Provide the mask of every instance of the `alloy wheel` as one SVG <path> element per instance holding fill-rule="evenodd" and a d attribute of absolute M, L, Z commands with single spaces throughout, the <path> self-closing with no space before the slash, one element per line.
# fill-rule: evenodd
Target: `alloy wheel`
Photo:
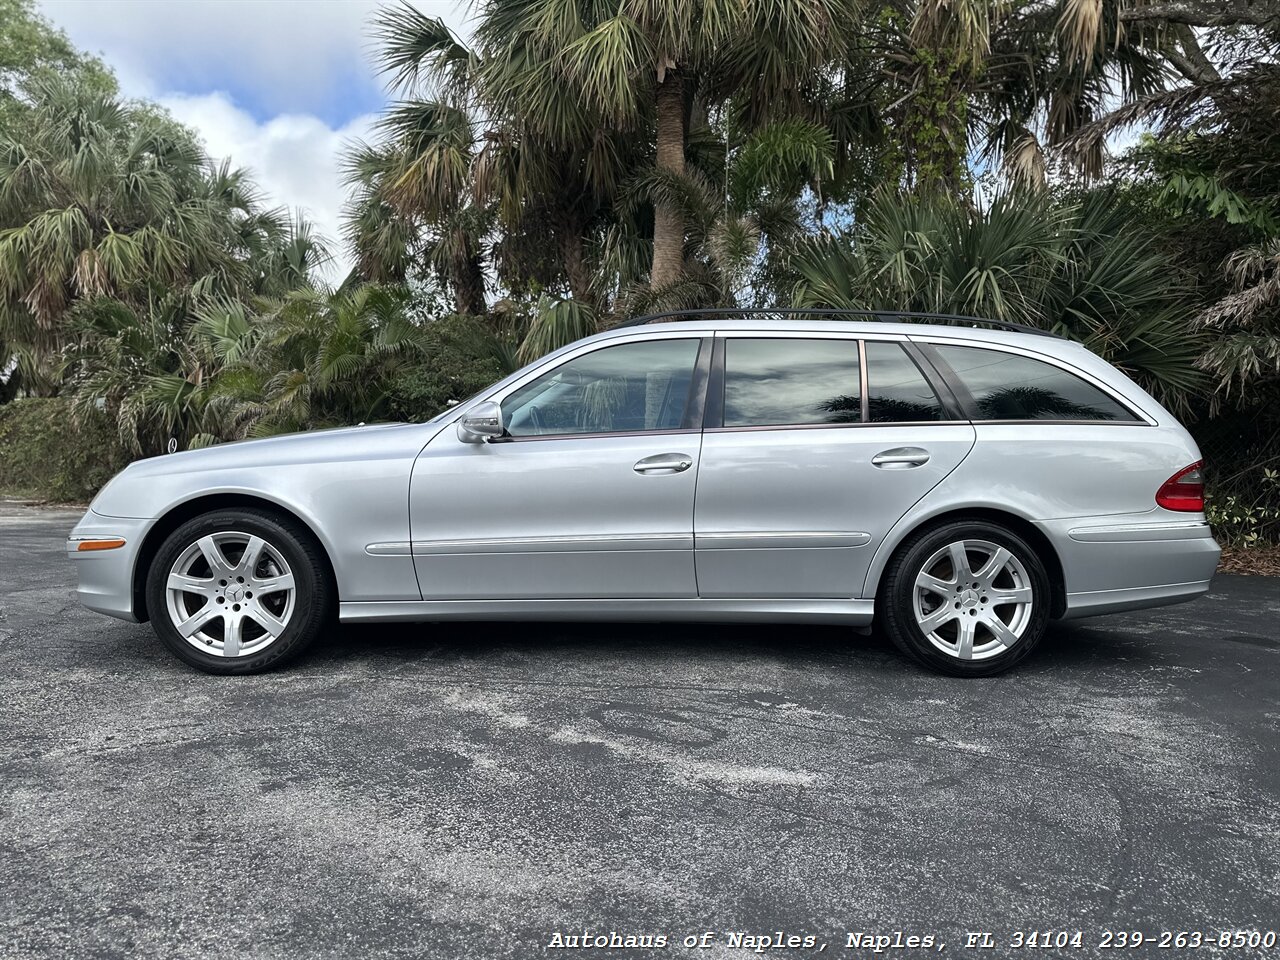
<path fill-rule="evenodd" d="M 294 576 L 280 550 L 262 538 L 248 533 L 227 531 L 201 537 L 182 551 L 171 567 L 166 584 L 167 612 L 176 631 L 192 646 L 208 654 L 230 658 L 245 657 L 261 651 L 282 636 L 293 615 L 297 601 Z"/>
<path fill-rule="evenodd" d="M 982 660 L 1002 654 L 1020 642 L 1031 620 L 1034 597 L 1032 581 L 1024 564 L 1007 548 L 986 540 L 966 539 L 947 544 L 933 553 L 922 566 L 914 582 L 913 610 L 918 627 L 932 646 L 951 657 L 961 660 Z"/>

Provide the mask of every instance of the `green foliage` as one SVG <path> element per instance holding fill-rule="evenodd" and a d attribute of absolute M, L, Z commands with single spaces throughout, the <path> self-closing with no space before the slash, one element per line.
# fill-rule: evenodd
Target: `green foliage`
<path fill-rule="evenodd" d="M 0 494 L 50 501 L 86 502 L 131 458 L 119 443 L 114 425 L 104 413 L 92 409 L 75 414 L 68 400 L 61 398 L 27 398 L 0 406 Z"/>
<path fill-rule="evenodd" d="M 383 11 L 377 22 L 382 66 L 406 98 L 387 114 L 380 143 L 353 151 L 347 169 L 357 192 L 346 222 L 365 279 L 400 280 L 412 275 L 414 264 L 429 264 L 433 278 L 454 293 L 456 312 L 484 312 L 476 281 L 490 255 L 497 275 L 513 295 L 579 300 L 602 321 L 653 304 L 727 302 L 752 283 L 747 266 L 761 251 L 770 269 L 786 239 L 772 227 L 790 228 L 806 195 L 815 188 L 840 195 L 852 171 L 862 172 L 872 151 L 858 140 L 870 122 L 862 94 L 837 81 L 836 67 L 857 20 L 858 6 L 830 0 L 789 0 L 768 4 L 659 0 L 619 8 L 580 3 L 575 0 L 499 0 L 478 10 L 474 50 L 464 46 L 438 22 L 402 4 Z M 670 289 L 652 289 L 657 262 L 688 266 Z M 687 227 L 655 240 L 658 220 Z M 679 84 L 676 100 L 657 94 Z M 665 123 L 658 120 L 659 100 L 668 105 Z"/>
<path fill-rule="evenodd" d="M 191 132 L 149 106 L 123 101 L 76 80 L 41 79 L 30 87 L 31 115 L 21 137 L 0 132 L 0 342 L 18 357 L 20 382 L 28 392 L 53 393 L 60 387 L 66 353 L 75 349 L 73 323 L 79 307 L 107 301 L 145 321 L 154 342 L 160 325 L 168 331 L 162 339 L 178 338 L 200 300 L 280 293 L 308 283 L 311 271 L 328 256 L 308 224 L 262 208 L 256 189 L 243 172 L 209 162 Z"/>
<path fill-rule="evenodd" d="M 1216 489 L 1210 484 L 1206 498 L 1206 515 L 1219 542 L 1228 545 L 1245 548 L 1280 541 L 1280 470 L 1258 465 L 1252 465 Z"/>
<path fill-rule="evenodd" d="M 209 404 L 215 420 L 235 422 L 240 431 L 257 436 L 386 419 L 390 402 L 389 385 L 401 371 L 422 360 L 427 343 L 423 330 L 407 317 L 405 296 L 402 290 L 366 285 L 349 292 L 329 293 L 308 289 L 294 292 L 281 301 L 264 305 L 268 308 L 259 318 L 259 341 L 241 363 L 228 364 Z"/>
<path fill-rule="evenodd" d="M 496 332 L 483 321 L 473 317 L 453 315 L 431 322 L 425 329 L 428 342 L 428 355 L 420 362 L 407 365 L 389 382 L 387 412 L 389 419 L 410 422 L 427 420 L 453 403 L 462 401 L 505 376 L 518 367 L 515 357 L 516 344 L 513 338 Z"/>
<path fill-rule="evenodd" d="M 1202 388 L 1202 375 L 1194 368 L 1204 342 L 1186 329 L 1187 293 L 1170 282 L 1171 266 L 1143 235 L 1129 227 L 1104 193 L 1090 193 L 1077 200 L 1055 200 L 1044 194 L 1006 193 L 981 210 L 940 195 L 906 198 L 885 191 L 874 200 L 860 226 L 846 236 L 806 243 L 792 261 L 803 278 L 795 293 L 796 305 L 952 313 L 1023 323 L 1076 339 L 1126 371 L 1168 405 L 1185 409 Z"/>
<path fill-rule="evenodd" d="M 75 49 L 64 34 L 36 12 L 34 0 L 0 0 L 0 132 L 15 133 L 24 122 L 31 106 L 23 98 L 24 89 L 38 79 L 49 79 L 55 75 L 74 76 L 81 82 L 108 95 L 116 91 L 115 78 L 100 61 Z"/>
<path fill-rule="evenodd" d="M 1220 178 L 1210 175 L 1178 172 L 1170 175 L 1163 187 L 1161 199 L 1172 207 L 1181 207 L 1183 213 L 1187 208 L 1200 209 L 1209 217 L 1223 217 L 1228 223 L 1249 226 L 1265 234 L 1276 234 L 1278 227 L 1269 210 L 1258 206 L 1227 187 Z"/>
<path fill-rule="evenodd" d="M 943 189 L 955 191 L 967 185 L 968 107 L 967 92 L 973 78 L 975 50 L 948 47 L 941 49 L 917 48 L 911 52 L 915 70 L 914 88 L 901 129 L 901 145 L 910 177 L 916 188 L 926 190 Z"/>
<path fill-rule="evenodd" d="M 517 356 L 519 362 L 528 363 L 563 346 L 596 332 L 598 328 L 598 319 L 588 305 L 570 300 L 555 302 L 544 301 L 539 304 L 531 327 L 521 343 Z"/>

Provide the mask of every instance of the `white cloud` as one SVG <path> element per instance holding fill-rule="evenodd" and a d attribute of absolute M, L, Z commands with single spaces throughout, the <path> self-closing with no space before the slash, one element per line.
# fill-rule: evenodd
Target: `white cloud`
<path fill-rule="evenodd" d="M 338 261 L 328 273 L 331 279 L 339 279 L 350 266 L 339 238 L 340 212 L 346 194 L 340 184 L 339 163 L 342 146 L 354 138 L 367 138 L 376 118 L 372 115 L 360 116 L 336 130 L 314 116 L 302 114 L 283 114 L 261 123 L 235 105 L 225 93 L 218 92 L 196 96 L 170 95 L 158 99 L 179 121 L 198 130 L 212 158 L 229 158 L 235 166 L 248 168 L 271 202 L 302 209 L 329 241 Z"/>
<path fill-rule="evenodd" d="M 80 48 L 98 54 L 115 72 L 125 95 L 156 100 L 202 137 L 211 156 L 251 169 L 269 204 L 303 209 L 328 239 L 339 261 L 328 273 L 331 280 L 344 274 L 349 261 L 339 239 L 340 212 L 345 196 L 338 172 L 341 149 L 348 140 L 368 136 L 374 117 L 386 99 L 371 61 L 370 22 L 382 2 L 376 0 L 41 0 L 41 10 Z M 466 5 L 460 0 L 412 0 L 419 11 L 444 18 L 454 30 L 466 35 Z"/>
<path fill-rule="evenodd" d="M 149 97 L 171 91 L 194 93 L 228 89 L 257 116 L 301 111 L 345 121 L 343 110 L 348 104 L 361 103 L 363 112 L 379 96 L 380 84 L 369 62 L 371 48 L 369 25 L 381 3 L 377 0 L 233 0 L 42 0 L 41 10 L 81 48 L 100 54 L 116 69 L 128 94 Z M 465 29 L 466 10 L 455 0 L 415 0 L 415 6 L 427 15 L 444 17 L 455 29 Z"/>

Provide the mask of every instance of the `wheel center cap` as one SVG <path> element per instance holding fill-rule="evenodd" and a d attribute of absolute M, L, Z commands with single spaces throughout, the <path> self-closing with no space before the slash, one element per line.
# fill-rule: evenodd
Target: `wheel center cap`
<path fill-rule="evenodd" d="M 964 608 L 971 608 L 977 605 L 979 601 L 978 593 L 972 589 L 966 589 L 961 595 L 961 603 Z"/>
<path fill-rule="evenodd" d="M 240 584 L 231 584 L 226 589 L 226 594 L 227 600 L 233 603 L 238 603 L 243 599 L 243 595 L 245 591 L 245 587 Z"/>

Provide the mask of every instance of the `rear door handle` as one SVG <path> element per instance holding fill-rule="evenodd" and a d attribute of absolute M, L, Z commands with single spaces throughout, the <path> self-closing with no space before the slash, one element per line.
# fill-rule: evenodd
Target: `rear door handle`
<path fill-rule="evenodd" d="M 675 473 L 683 472 L 692 466 L 694 460 L 689 455 L 677 453 L 664 453 L 645 458 L 637 462 L 633 468 L 636 473 L 645 473 L 665 471 Z"/>
<path fill-rule="evenodd" d="M 928 462 L 930 458 L 928 451 L 917 447 L 901 447 L 883 451 L 872 458 L 871 463 L 875 466 L 887 469 L 906 469 L 920 466 Z"/>

